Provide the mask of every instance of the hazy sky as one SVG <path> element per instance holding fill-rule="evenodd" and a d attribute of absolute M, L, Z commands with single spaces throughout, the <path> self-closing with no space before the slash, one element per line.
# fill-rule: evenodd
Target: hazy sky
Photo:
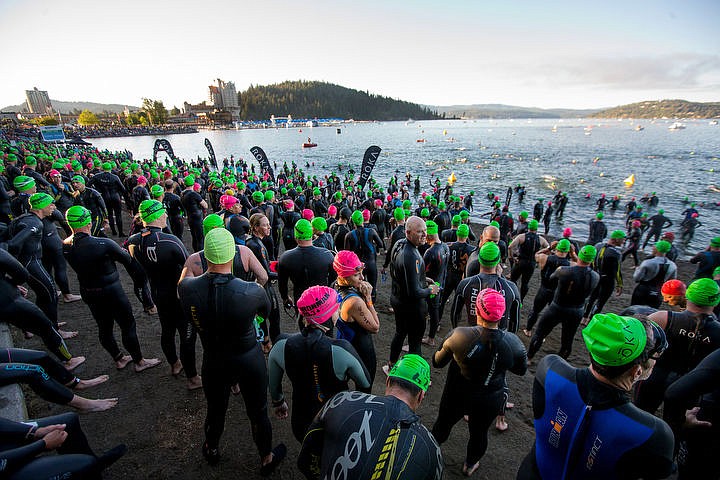
<path fill-rule="evenodd" d="M 48 91 L 52 99 L 140 105 L 142 96 L 162 100 L 168 108 L 186 100 L 194 104 L 207 99 L 207 87 L 216 78 L 234 82 L 239 92 L 254 84 L 267 84 L 290 80 L 320 80 L 418 103 L 437 105 L 492 103 L 544 107 L 605 107 L 649 99 L 678 98 L 696 101 L 720 101 L 720 0 L 607 0 L 603 2 L 482 0 L 457 1 L 329 0 L 205 0 L 201 1 L 117 0 L 0 0 L 0 59 L 0 107 L 25 101 L 24 91 L 33 87 Z"/>

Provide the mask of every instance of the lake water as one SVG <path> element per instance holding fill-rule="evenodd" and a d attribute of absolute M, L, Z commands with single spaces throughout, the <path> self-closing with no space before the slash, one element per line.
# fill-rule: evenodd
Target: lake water
<path fill-rule="evenodd" d="M 178 157 L 188 159 L 208 156 L 203 142 L 206 137 L 212 142 L 218 161 L 231 155 L 256 163 L 249 151 L 255 144 L 263 148 L 272 163 L 295 162 L 314 175 L 326 175 L 340 163 L 354 165 L 358 171 L 365 149 L 376 144 L 383 150 L 373 175 L 384 186 L 395 171 L 402 177 L 406 171 L 421 176 L 423 188 L 429 191 L 430 180 L 436 176 L 445 181 L 453 171 L 457 179 L 454 190 L 461 195 L 472 189 L 476 192 L 474 218 L 488 209 L 487 192 L 496 192 L 504 201 L 506 188 L 521 183 L 528 188 L 524 205 L 518 205 L 514 197 L 510 207 L 515 216 L 522 209 L 531 211 L 536 198 L 551 199 L 556 188 L 567 192 L 570 199 L 563 223 L 552 222 L 551 233 L 556 234 L 569 225 L 574 229 L 574 237 L 583 240 L 587 237 L 589 220 L 594 216 L 595 201 L 601 193 L 621 196 L 623 206 L 633 195 L 639 199 L 644 193 L 656 192 L 666 215 L 676 224 L 670 229 L 678 232 L 684 196 L 707 207 L 698 208 L 703 226 L 697 229 L 695 238 L 687 248 L 688 253 L 704 248 L 712 236 L 719 235 L 720 210 L 706 206 L 720 201 L 720 195 L 708 187 L 720 183 L 720 127 L 705 121 L 686 121 L 687 129 L 669 131 L 670 121 L 574 119 L 570 120 L 520 120 L 430 121 L 345 124 L 338 135 L 336 127 L 303 127 L 271 129 L 201 131 L 196 134 L 166 135 Z M 138 158 L 151 158 L 155 136 L 90 139 L 99 149 L 129 150 Z M 610 230 L 622 227 L 623 210 L 614 214 L 607 208 L 605 220 Z M 300 148 L 309 136 L 319 147 L 309 149 Z M 631 174 L 635 175 L 635 186 L 625 187 L 623 180 Z M 592 200 L 585 200 L 586 193 L 592 194 Z M 645 128 L 640 131 L 634 130 L 638 124 Z"/>

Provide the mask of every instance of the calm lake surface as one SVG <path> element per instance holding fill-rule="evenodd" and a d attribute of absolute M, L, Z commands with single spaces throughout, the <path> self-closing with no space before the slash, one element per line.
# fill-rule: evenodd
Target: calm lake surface
<path fill-rule="evenodd" d="M 666 215 L 676 224 L 670 229 L 678 233 L 684 197 L 706 206 L 698 208 L 703 226 L 697 229 L 695 238 L 687 247 L 687 254 L 705 248 L 711 237 L 719 235 L 720 195 L 709 187 L 720 183 L 720 127 L 705 120 L 684 122 L 687 129 L 669 130 L 672 121 L 572 119 L 574 120 L 503 120 L 390 122 L 345 124 L 340 127 L 314 127 L 297 126 L 293 128 L 201 131 L 197 134 L 171 135 L 163 137 L 170 141 L 177 156 L 186 159 L 208 156 L 203 141 L 207 137 L 212 143 L 219 162 L 231 155 L 256 164 L 248 149 L 261 145 L 270 160 L 279 166 L 294 161 L 312 175 L 325 176 L 340 164 L 353 166 L 358 171 L 365 149 L 376 144 L 383 150 L 373 173 L 379 183 L 386 185 L 392 173 L 420 175 L 423 188 L 428 192 L 431 179 L 438 177 L 444 182 L 453 171 L 457 179 L 454 191 L 462 195 L 472 189 L 476 191 L 474 219 L 490 208 L 484 194 L 495 191 L 504 201 L 506 188 L 521 183 L 527 187 L 527 195 L 523 206 L 513 198 L 511 209 L 515 218 L 522 209 L 531 211 L 536 198 L 551 199 L 557 189 L 568 192 L 570 200 L 562 223 L 553 222 L 550 233 L 557 234 L 568 226 L 574 229 L 573 237 L 584 241 L 588 232 L 587 223 L 595 213 L 595 202 L 601 193 L 622 198 L 621 207 L 634 195 L 639 200 L 644 193 L 656 192 Z M 89 139 L 99 149 L 130 150 L 136 158 L 151 158 L 155 136 Z M 624 209 L 616 212 L 606 209 L 605 221 L 610 230 L 622 227 Z M 309 136 L 319 145 L 315 148 L 300 148 Z M 626 187 L 624 181 L 631 173 L 635 175 L 635 185 Z M 656 212 L 646 209 L 651 216 Z"/>

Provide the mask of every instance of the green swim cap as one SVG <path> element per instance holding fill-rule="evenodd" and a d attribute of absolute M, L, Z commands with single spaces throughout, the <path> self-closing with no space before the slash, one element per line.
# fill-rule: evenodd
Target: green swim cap
<path fill-rule="evenodd" d="M 37 163 L 37 161 L 35 157 L 31 156 L 27 156 L 25 159 L 25 164 L 28 165 L 36 165 Z"/>
<path fill-rule="evenodd" d="M 402 208 L 406 210 L 411 209 L 412 205 L 411 201 L 409 200 L 404 200 L 402 203 Z"/>
<path fill-rule="evenodd" d="M 28 176 L 21 175 L 16 177 L 13 181 L 13 186 L 20 192 L 24 192 L 33 188 L 36 184 L 35 180 Z"/>
<path fill-rule="evenodd" d="M 582 330 L 582 335 L 589 353 L 598 364 L 606 366 L 618 366 L 628 364 L 641 355 L 645 348 L 647 341 L 647 335 L 645 327 L 640 320 L 632 317 L 624 317 L 611 313 L 594 315 L 588 326 Z"/>
<path fill-rule="evenodd" d="M 246 189 L 246 184 L 243 182 L 237 182 L 236 186 L 237 186 L 238 191 L 242 191 Z"/>
<path fill-rule="evenodd" d="M 591 263 L 595 258 L 597 251 L 595 247 L 591 245 L 586 245 L 581 248 L 578 254 L 579 259 L 586 263 Z"/>
<path fill-rule="evenodd" d="M 216 228 L 209 231 L 204 240 L 204 255 L 208 262 L 217 265 L 225 264 L 234 258 L 236 250 L 233 236 L 226 228 Z"/>
<path fill-rule="evenodd" d="M 66 221 L 70 227 L 75 229 L 83 227 L 91 223 L 91 213 L 88 209 L 84 207 L 79 205 L 75 205 L 68 208 L 65 214 Z"/>
<path fill-rule="evenodd" d="M 496 221 L 494 220 L 489 223 L 489 226 L 493 226 L 494 227 L 499 228 L 499 223 Z"/>
<path fill-rule="evenodd" d="M 659 209 L 658 211 L 659 215 L 660 213 L 661 215 L 665 213 L 663 209 Z"/>
<path fill-rule="evenodd" d="M 624 239 L 626 238 L 626 234 L 624 231 L 620 230 L 615 230 L 611 233 L 610 238 L 613 239 Z"/>
<path fill-rule="evenodd" d="M 314 217 L 311 223 L 312 227 L 316 230 L 322 232 L 326 231 L 327 229 L 327 221 L 322 217 Z"/>
<path fill-rule="evenodd" d="M 334 193 L 334 198 L 337 200 L 341 200 L 342 198 L 342 192 L 340 191 L 338 191 Z"/>
<path fill-rule="evenodd" d="M 388 376 L 402 379 L 407 381 L 418 387 L 425 393 L 430 385 L 430 368 L 426 360 L 418 354 L 407 354 L 397 361 L 389 372 Z"/>
<path fill-rule="evenodd" d="M 531 231 L 537 231 L 538 227 L 538 221 L 534 219 L 533 219 L 528 222 L 528 230 Z"/>
<path fill-rule="evenodd" d="M 144 223 L 150 223 L 156 220 L 162 216 L 165 212 L 165 208 L 163 207 L 162 203 L 156 200 L 144 200 L 140 205 L 138 210 L 140 214 L 141 218 Z"/>
<path fill-rule="evenodd" d="M 76 175 L 71 178 L 72 183 L 73 182 L 75 182 L 82 183 L 84 186 L 86 182 L 84 177 L 80 175 Z"/>
<path fill-rule="evenodd" d="M 672 247 L 670 243 L 664 240 L 661 240 L 654 244 L 655 249 L 660 253 L 664 254 L 669 252 L 671 248 Z"/>
<path fill-rule="evenodd" d="M 112 166 L 110 162 L 104 162 L 102 165 L 102 169 L 105 171 L 110 171 L 112 168 Z"/>
<path fill-rule="evenodd" d="M 527 218 L 529 215 L 527 211 L 521 211 L 519 215 L 519 217 L 523 218 Z"/>
<path fill-rule="evenodd" d="M 486 242 L 480 249 L 478 257 L 480 264 L 486 267 L 492 267 L 497 265 L 500 261 L 500 250 L 497 244 L 493 242 Z"/>
<path fill-rule="evenodd" d="M 261 202 L 264 200 L 264 195 L 263 193 L 259 191 L 255 191 L 254 193 L 253 191 L 252 197 L 253 201 L 260 203 Z"/>
<path fill-rule="evenodd" d="M 686 299 L 696 305 L 703 307 L 716 306 L 720 301 L 720 288 L 714 280 L 707 278 L 701 278 L 694 281 L 687 287 L 686 294 Z"/>
<path fill-rule="evenodd" d="M 459 214 L 461 218 L 461 220 L 467 219 L 470 216 L 469 211 L 465 210 L 461 210 Z"/>
<path fill-rule="evenodd" d="M 266 201 L 270 201 L 273 199 L 274 199 L 275 194 L 274 191 L 270 190 L 267 190 L 265 193 L 264 198 Z"/>
<path fill-rule="evenodd" d="M 150 194 L 152 198 L 158 198 L 163 195 L 164 191 L 164 189 L 159 185 L 157 184 L 152 186 L 150 190 Z"/>
<path fill-rule="evenodd" d="M 434 197 L 430 197 L 430 202 L 431 206 L 437 206 L 438 204 L 438 202 L 436 198 Z"/>
<path fill-rule="evenodd" d="M 427 233 L 429 235 L 437 235 L 438 231 L 438 227 L 437 223 L 431 220 L 426 221 Z"/>
<path fill-rule="evenodd" d="M 438 203 L 438 208 L 442 210 L 446 209 L 446 203 L 443 201 L 442 201 Z"/>
<path fill-rule="evenodd" d="M 720 247 L 720 237 L 713 237 L 715 238 L 711 239 L 710 246 L 715 248 Z"/>
<path fill-rule="evenodd" d="M 420 216 L 423 217 L 429 217 L 430 215 L 429 209 L 427 208 L 423 208 L 420 213 Z"/>
<path fill-rule="evenodd" d="M 456 234 L 458 238 L 466 238 L 469 236 L 469 232 L 470 230 L 468 225 L 464 224 L 463 224 L 458 227 Z"/>
<path fill-rule="evenodd" d="M 321 192 L 319 188 L 318 187 L 314 187 L 316 188 L 313 188 L 313 195 L 321 195 Z"/>
<path fill-rule="evenodd" d="M 362 214 L 359 210 L 355 210 L 352 214 L 351 216 L 351 220 L 355 225 L 359 226 L 363 225 L 364 221 Z"/>
<path fill-rule="evenodd" d="M 53 197 L 52 197 L 46 193 L 36 193 L 31 195 L 29 199 L 30 207 L 35 210 L 40 210 L 49 206 L 53 201 Z"/>
<path fill-rule="evenodd" d="M 565 238 L 563 238 L 558 242 L 556 246 L 556 250 L 559 252 L 569 252 L 571 247 L 571 244 L 569 240 Z"/>
<path fill-rule="evenodd" d="M 713 277 L 720 275 L 720 266 L 719 266 L 715 268 L 713 272 Z"/>
<path fill-rule="evenodd" d="M 288 191 L 286 187 L 282 187 L 280 190 L 281 195 L 286 195 Z"/>
<path fill-rule="evenodd" d="M 224 222 L 223 218 L 218 215 L 213 213 L 206 216 L 203 220 L 203 235 L 206 236 L 208 232 L 215 228 L 224 227 Z"/>
<path fill-rule="evenodd" d="M 311 240 L 313 232 L 311 223 L 305 219 L 301 219 L 296 222 L 294 229 L 294 236 L 296 240 Z"/>
<path fill-rule="evenodd" d="M 401 221 L 405 219 L 405 213 L 403 209 L 399 207 L 398 207 L 394 209 L 393 213 L 393 217 L 394 217 L 396 221 Z"/>
<path fill-rule="evenodd" d="M 462 222 L 462 217 L 461 219 L 460 215 L 454 215 L 451 220 L 452 227 L 453 226 L 457 226 L 461 224 Z"/>
<path fill-rule="evenodd" d="M 602 220 L 604 218 L 604 214 L 602 212 L 598 212 L 596 215 L 596 217 L 598 220 Z"/>
<path fill-rule="evenodd" d="M 184 179 L 184 184 L 186 187 L 190 187 L 194 185 L 195 181 L 195 179 L 194 175 L 190 174 L 191 175 L 187 175 Z"/>

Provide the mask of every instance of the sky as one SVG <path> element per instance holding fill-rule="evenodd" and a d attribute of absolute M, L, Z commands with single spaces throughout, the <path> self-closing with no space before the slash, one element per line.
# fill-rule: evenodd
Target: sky
<path fill-rule="evenodd" d="M 207 100 L 207 87 L 217 78 L 234 82 L 239 93 L 251 85 L 265 85 L 290 80 L 318 80 L 420 104 L 435 105 L 503 104 L 545 108 L 601 108 L 646 100 L 679 99 L 704 102 L 720 100 L 720 0 L 606 0 L 601 2 L 486 0 L 358 0 L 257 0 L 253 1 L 219 0 L 188 1 L 134 0 L 107 1 L 89 0 L 0 0 L 0 59 L 0 107 L 24 102 L 26 89 L 47 90 L 53 100 L 141 105 L 143 97 L 164 101 L 166 108 Z"/>

